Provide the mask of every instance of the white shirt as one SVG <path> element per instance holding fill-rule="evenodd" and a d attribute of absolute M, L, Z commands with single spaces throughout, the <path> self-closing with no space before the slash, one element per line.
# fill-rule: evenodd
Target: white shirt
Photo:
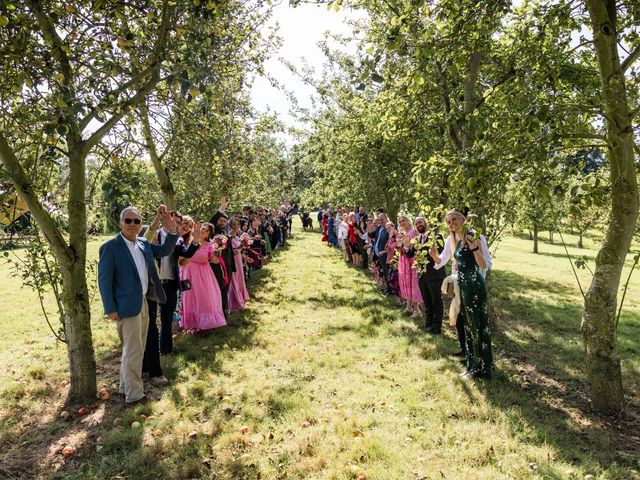
<path fill-rule="evenodd" d="M 142 288 L 142 293 L 143 297 L 147 294 L 149 280 L 148 277 L 148 272 L 145 258 L 142 250 L 139 245 L 137 241 L 131 242 L 133 241 L 128 240 L 125 236 L 121 234 L 132 256 L 136 266 L 141 284 Z"/>
<path fill-rule="evenodd" d="M 160 258 L 160 270 L 159 275 L 161 280 L 174 280 L 174 271 L 172 267 L 172 256 L 168 255 Z M 163 244 L 166 240 L 167 236 L 167 232 L 162 228 L 157 232 L 160 238 L 158 243 Z"/>
<path fill-rule="evenodd" d="M 491 256 L 488 245 L 486 239 L 484 235 L 480 235 L 480 241 L 481 245 L 480 247 L 482 251 L 486 265 L 484 269 L 480 269 L 482 275 L 486 277 L 486 273 L 491 269 L 492 263 Z M 439 264 L 435 264 L 434 267 L 437 270 L 443 267 L 448 263 L 451 258 L 452 253 L 451 242 L 451 236 L 449 235 L 446 240 L 442 254 L 440 256 L 441 261 Z M 457 270 L 457 266 L 454 261 L 453 272 L 454 274 Z"/>
<path fill-rule="evenodd" d="M 339 226 L 337 235 L 339 240 L 346 239 L 348 236 L 348 223 L 344 221 L 342 221 Z"/>

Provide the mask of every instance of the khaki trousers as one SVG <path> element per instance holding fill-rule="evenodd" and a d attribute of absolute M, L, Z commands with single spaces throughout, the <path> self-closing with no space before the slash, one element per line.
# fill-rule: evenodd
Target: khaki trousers
<path fill-rule="evenodd" d="M 139 400 L 144 397 L 143 383 L 142 378 L 142 366 L 148 328 L 149 326 L 149 319 L 147 301 L 143 297 L 142 308 L 139 314 L 131 317 L 127 317 L 117 321 L 117 329 L 120 340 L 122 344 L 122 354 L 119 383 L 119 392 L 125 395 L 125 401 L 128 403 Z"/>

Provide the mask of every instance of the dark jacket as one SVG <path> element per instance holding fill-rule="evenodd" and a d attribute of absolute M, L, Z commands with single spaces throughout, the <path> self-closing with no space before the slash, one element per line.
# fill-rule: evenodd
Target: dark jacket
<path fill-rule="evenodd" d="M 170 258 L 172 271 L 174 278 L 177 282 L 180 280 L 179 267 L 179 261 L 180 257 L 190 259 L 195 253 L 199 249 L 200 245 L 192 242 L 187 246 L 184 244 L 184 240 L 181 237 L 177 242 L 173 251 Z M 158 263 L 158 267 L 160 267 L 159 262 Z"/>
<path fill-rule="evenodd" d="M 234 258 L 233 253 L 233 249 L 231 239 L 227 236 L 228 241 L 227 242 L 225 250 L 221 252 L 221 257 L 225 264 L 227 274 L 230 278 L 232 273 L 236 271 Z M 215 234 L 225 234 L 225 232 L 218 228 L 217 223 L 219 219 L 223 216 L 223 212 L 218 211 L 210 218 L 209 223 L 214 225 Z"/>
<path fill-rule="evenodd" d="M 387 242 L 389 238 L 388 232 L 384 226 L 379 226 L 377 230 L 376 239 L 373 246 L 374 255 L 378 256 L 385 253 L 385 247 Z"/>
<path fill-rule="evenodd" d="M 438 280 L 446 278 L 446 268 L 436 269 L 434 268 L 435 264 L 434 260 L 429 256 L 427 256 L 427 270 L 420 276 L 426 276 L 426 280 Z M 440 255 L 444 249 L 444 239 L 441 234 L 436 234 L 436 241 L 438 253 Z M 415 246 L 413 246 L 407 250 L 407 255 L 410 259 L 415 256 L 417 250 Z M 428 231 L 426 234 L 425 243 L 430 244 L 432 240 L 432 232 Z M 419 242 L 421 235 L 415 237 L 417 242 Z"/>

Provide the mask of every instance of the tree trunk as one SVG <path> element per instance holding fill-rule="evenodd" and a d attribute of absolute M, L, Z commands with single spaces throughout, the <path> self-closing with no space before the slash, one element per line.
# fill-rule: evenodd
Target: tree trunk
<path fill-rule="evenodd" d="M 85 270 L 85 257 L 67 265 L 62 265 L 63 281 L 63 303 L 65 310 L 64 324 L 68 350 L 70 374 L 70 387 L 69 400 L 76 402 L 95 399 L 96 393 L 96 365 L 92 341 L 89 300 Z"/>
<path fill-rule="evenodd" d="M 472 115 L 477 105 L 476 95 L 475 92 L 483 55 L 478 51 L 474 51 L 469 58 L 469 69 L 463 85 L 463 107 L 464 121 L 461 130 L 462 151 L 467 152 L 475 142 L 475 133 L 473 116 Z"/>
<path fill-rule="evenodd" d="M 64 260 L 60 263 L 63 274 L 63 301 L 66 313 L 65 326 L 69 358 L 71 384 L 70 399 L 74 401 L 93 399 L 96 394 L 96 366 L 92 340 L 91 319 L 89 304 L 89 297 L 86 280 L 86 251 L 87 237 L 86 198 L 86 157 L 82 151 L 81 137 L 79 133 L 66 140 L 69 147 L 69 198 L 68 203 L 69 225 L 69 247 L 73 253 L 70 261 Z"/>
<path fill-rule="evenodd" d="M 583 241 L 583 233 L 581 230 L 579 233 L 578 248 L 582 249 L 584 248 Z"/>
<path fill-rule="evenodd" d="M 396 218 L 398 213 L 398 207 L 394 200 L 392 194 L 387 187 L 384 191 L 385 204 L 386 214 L 388 219 Z"/>
<path fill-rule="evenodd" d="M 537 254 L 539 253 L 538 244 L 538 233 L 539 233 L 537 224 L 536 226 L 535 224 L 533 227 L 533 253 Z"/>
<path fill-rule="evenodd" d="M 80 134 L 70 134 L 67 138 L 69 165 L 69 216 L 68 245 L 61 230 L 47 211 L 43 208 L 27 174 L 19 162 L 4 136 L 0 132 L 0 159 L 5 170 L 20 197 L 28 206 L 32 216 L 44 234 L 51 247 L 63 275 L 62 300 L 65 311 L 64 324 L 69 358 L 71 383 L 70 400 L 75 401 L 95 399 L 96 390 L 96 367 L 91 334 L 89 298 L 86 282 L 86 246 L 85 155 Z"/>
<path fill-rule="evenodd" d="M 158 153 L 152 133 L 147 106 L 143 104 L 139 107 L 143 133 L 145 140 L 146 147 L 155 170 L 164 204 L 171 210 L 175 209 L 175 191 L 169 177 L 168 170 L 164 168 L 161 157 Z M 170 148 L 168 145 L 166 148 Z"/>
<path fill-rule="evenodd" d="M 622 411 L 624 404 L 620 362 L 617 350 L 616 319 L 617 296 L 622 268 L 631 243 L 639 208 L 638 188 L 634 160 L 634 141 L 624 73 L 618 54 L 616 28 L 616 0 L 586 0 L 594 34 L 594 43 L 602 87 L 602 104 L 605 114 L 610 168 L 611 200 L 610 220 L 604 242 L 596 258 L 596 266 L 591 285 L 586 296 L 581 328 L 586 344 L 586 363 L 592 406 L 597 411 L 610 414 Z"/>
<path fill-rule="evenodd" d="M 549 233 L 549 239 L 551 244 L 554 244 L 554 234 L 553 230 L 550 230 Z"/>

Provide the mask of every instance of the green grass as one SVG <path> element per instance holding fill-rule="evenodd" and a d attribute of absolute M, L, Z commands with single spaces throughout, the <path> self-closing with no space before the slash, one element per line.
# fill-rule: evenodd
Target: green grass
<path fill-rule="evenodd" d="M 640 361 L 636 346 L 640 331 L 640 276 L 633 278 L 619 330 L 624 379 L 630 403 L 626 416 L 612 421 L 591 414 L 586 397 L 580 325 L 581 298 L 561 247 L 541 243 L 541 255 L 530 254 L 531 242 L 510 236 L 499 245 L 492 278 L 497 331 L 494 340 L 498 368 L 493 381 L 466 382 L 457 377 L 461 366 L 446 354 L 457 346 L 452 329 L 439 339 L 423 335 L 412 320 L 403 317 L 392 299 L 380 296 L 367 273 L 345 266 L 337 252 L 321 244 L 317 234 L 297 231 L 289 247 L 277 254 L 273 263 L 250 279 L 252 299 L 245 311 L 232 316 L 229 327 L 202 337 L 182 336 L 177 341 L 180 354 L 162 359 L 171 386 L 152 392 L 157 401 L 134 410 L 124 410 L 116 400 L 94 403 L 92 416 L 67 423 L 57 418 L 63 407 L 66 349 L 52 340 L 32 292 L 17 289 L 18 280 L 9 277 L 5 266 L 0 267 L 0 294 L 4 300 L 0 346 L 0 368 L 4 378 L 0 390 L 0 477 L 96 478 L 346 479 L 364 475 L 369 479 L 466 478 L 480 479 L 523 478 L 640 478 L 638 403 Z M 101 317 L 100 301 L 95 299 L 93 324 L 100 385 L 113 390 L 117 378 L 118 354 L 115 328 Z M 56 450 L 69 443 L 77 448 L 76 456 L 66 461 Z M 129 425 L 142 414 L 149 416 L 138 430 Z M 93 256 L 102 239 L 91 243 Z M 115 417 L 123 419 L 122 426 L 113 427 Z M 583 253 L 593 258 L 595 251 L 588 248 Z"/>

